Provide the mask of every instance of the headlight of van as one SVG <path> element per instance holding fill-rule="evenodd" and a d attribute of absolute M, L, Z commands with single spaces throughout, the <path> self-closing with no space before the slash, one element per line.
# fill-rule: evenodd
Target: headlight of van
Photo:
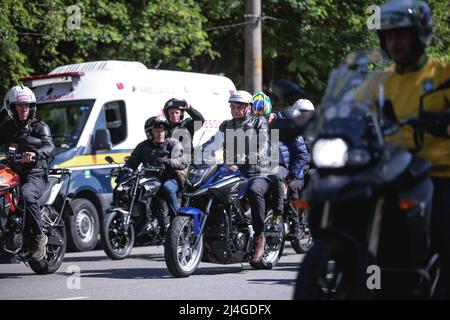
<path fill-rule="evenodd" d="M 312 154 L 313 162 L 317 168 L 341 168 L 345 166 L 347 162 L 348 156 L 348 145 L 343 139 L 339 138 L 332 139 L 321 139 L 317 140 L 313 147 Z"/>

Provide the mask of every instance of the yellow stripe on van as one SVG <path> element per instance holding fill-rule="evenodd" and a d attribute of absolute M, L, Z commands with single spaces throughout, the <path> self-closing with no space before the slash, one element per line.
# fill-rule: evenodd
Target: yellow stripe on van
<path fill-rule="evenodd" d="M 125 162 L 124 158 L 130 156 L 131 152 L 127 153 L 112 153 L 106 154 L 86 155 L 76 156 L 68 160 L 57 165 L 56 168 L 69 168 L 91 166 L 102 165 L 106 165 L 110 164 L 105 160 L 105 157 L 109 156 L 113 158 L 115 162 L 121 164 Z"/>

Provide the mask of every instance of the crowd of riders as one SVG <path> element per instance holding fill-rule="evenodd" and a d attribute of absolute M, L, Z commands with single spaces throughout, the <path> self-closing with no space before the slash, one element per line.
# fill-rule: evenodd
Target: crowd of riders
<path fill-rule="evenodd" d="M 280 111 L 273 112 L 270 98 L 262 92 L 252 94 L 243 90 L 238 90 L 229 96 L 230 119 L 221 124 L 217 133 L 202 146 L 203 150 L 223 150 L 223 163 L 230 168 L 252 178 L 246 195 L 251 205 L 252 224 L 255 232 L 254 250 L 250 262 L 255 263 L 263 259 L 265 240 L 263 232 L 266 206 L 272 205 L 274 224 L 282 216 L 285 196 L 297 201 L 305 185 L 305 178 L 309 165 L 309 151 L 302 131 L 314 115 L 315 109 L 311 101 L 303 98 L 286 103 Z M 426 49 L 431 42 L 434 25 L 430 8 L 424 1 L 402 0 L 392 0 L 381 7 L 381 28 L 377 31 L 382 49 L 394 63 L 387 69 L 374 75 L 355 92 L 355 101 L 372 104 L 375 109 L 379 100 L 379 85 L 384 84 L 383 97 L 386 103 L 391 104 L 398 120 L 418 114 L 420 94 L 439 86 L 450 79 L 450 65 L 427 56 Z M 30 89 L 18 84 L 7 92 L 3 105 L 10 119 L 2 122 L 0 129 L 0 144 L 6 148 L 13 147 L 24 155 L 17 169 L 20 175 L 28 220 L 27 228 L 34 238 L 33 259 L 40 260 L 45 254 L 47 238 L 43 232 L 38 199 L 43 193 L 48 174 L 47 170 L 54 155 L 54 147 L 49 127 L 36 116 L 36 97 Z M 161 196 L 167 201 L 170 217 L 175 217 L 180 204 L 179 199 L 192 157 L 184 150 L 193 150 L 192 139 L 178 139 L 187 135 L 191 138 L 205 121 L 201 113 L 184 100 L 173 98 L 166 102 L 163 109 L 163 115 L 149 118 L 145 123 L 146 139 L 135 148 L 125 165 L 134 171 L 142 164 L 162 167 L 160 177 L 162 181 Z M 450 88 L 425 100 L 424 117 L 428 115 L 423 147 L 420 156 L 431 162 L 431 175 L 434 186 L 432 222 L 432 242 L 435 250 L 439 253 L 442 267 L 442 289 L 449 298 L 450 278 L 450 138 L 449 115 L 450 107 Z M 244 151 L 237 149 L 237 144 L 228 142 L 229 132 L 239 130 L 243 133 Z M 402 129 L 397 140 L 412 149 L 412 133 L 407 129 Z M 265 203 L 264 195 L 271 188 L 274 198 L 271 204 Z M 286 81 L 273 91 L 276 96 L 281 91 L 290 89 Z M 257 178 L 264 175 L 269 176 L 271 181 Z M 257 141 L 256 153 L 252 146 L 252 141 Z M 234 150 L 227 150 L 229 145 L 234 146 Z M 277 164 L 272 165 L 276 154 Z M 292 88 L 299 95 L 300 89 Z M 187 140 L 190 147 L 183 145 Z M 288 191 L 286 196 L 284 184 Z"/>

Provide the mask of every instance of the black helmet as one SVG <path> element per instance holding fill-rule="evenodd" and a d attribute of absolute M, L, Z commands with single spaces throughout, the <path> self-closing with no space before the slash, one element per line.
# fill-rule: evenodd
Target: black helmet
<path fill-rule="evenodd" d="M 162 128 L 167 132 L 169 129 L 169 124 L 167 120 L 164 117 L 160 116 L 154 116 L 146 120 L 144 127 L 146 134 L 149 139 L 151 139 L 152 135 L 151 130 L 155 128 Z"/>
<path fill-rule="evenodd" d="M 185 100 L 175 99 L 177 98 L 172 98 L 166 102 L 163 109 L 164 115 L 167 118 L 165 119 L 169 119 L 168 111 L 173 108 L 175 108 L 181 110 L 181 120 L 183 120 L 184 116 L 184 111 L 186 108 L 187 104 Z"/>

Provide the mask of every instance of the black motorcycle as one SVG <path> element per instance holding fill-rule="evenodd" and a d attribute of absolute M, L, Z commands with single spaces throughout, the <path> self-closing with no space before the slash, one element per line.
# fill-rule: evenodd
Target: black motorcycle
<path fill-rule="evenodd" d="M 253 250 L 253 229 L 249 203 L 245 196 L 249 183 L 249 179 L 241 175 L 239 171 L 233 171 L 223 166 L 216 164 L 212 165 L 192 165 L 188 173 L 187 180 L 185 185 L 184 206 L 179 209 L 169 228 L 164 251 L 166 264 L 170 273 L 176 277 L 187 277 L 194 273 L 201 261 L 220 264 L 227 264 L 248 262 Z M 276 225 L 272 224 L 272 210 L 267 208 L 265 227 L 266 244 L 264 257 L 261 262 L 251 265 L 257 269 L 269 269 L 275 266 L 282 254 L 284 246 L 284 233 L 282 220 Z M 270 195 L 266 195 L 266 203 L 270 203 Z"/>
<path fill-rule="evenodd" d="M 0 165 L 0 253 L 6 257 L 16 258 L 30 267 L 36 274 L 51 274 L 58 270 L 62 263 L 66 250 L 66 236 L 64 222 L 62 218 L 63 213 L 73 215 L 70 203 L 71 195 L 67 195 L 71 177 L 71 171 L 67 169 L 48 169 L 49 175 L 45 190 L 39 200 L 43 229 L 48 239 L 45 257 L 38 261 L 32 259 L 32 251 L 33 241 L 32 236 L 23 229 L 27 223 L 26 208 L 27 203 L 23 200 L 19 176 L 14 169 L 21 161 L 22 155 L 13 148 L 10 148 L 8 155 Z"/>
<path fill-rule="evenodd" d="M 111 178 L 116 178 L 116 185 L 113 192 L 113 199 L 112 206 L 105 213 L 101 230 L 101 243 L 106 254 L 113 260 L 119 260 L 127 258 L 130 254 L 135 242 L 140 245 L 145 245 L 162 244 L 170 221 L 166 202 L 159 197 L 155 197 L 163 184 L 157 176 L 165 167 L 144 167 L 135 171 L 125 167 L 115 168 L 110 171 Z M 110 157 L 104 158 L 108 163 L 113 164 L 114 160 Z"/>
<path fill-rule="evenodd" d="M 439 264 L 437 255 L 431 253 L 429 243 L 429 224 L 433 185 L 428 175 L 430 163 L 416 156 L 414 152 L 396 147 L 385 140 L 385 136 L 392 134 L 405 125 L 412 125 L 415 129 L 416 152 L 420 147 L 420 135 L 417 130 L 417 119 L 408 119 L 399 123 L 393 116 L 393 110 L 380 99 L 377 115 L 365 105 L 357 105 L 348 99 L 331 99 L 326 94 L 321 115 L 316 123 L 317 136 L 312 151 L 313 161 L 317 169 L 304 193 L 304 198 L 310 207 L 310 221 L 315 243 L 304 259 L 299 271 L 294 299 L 360 299 L 383 298 L 429 298 L 434 294 L 439 277 Z M 335 98 L 346 96 L 337 94 L 337 87 L 344 89 L 346 81 L 353 81 L 353 85 L 360 83 L 357 75 L 367 76 L 367 59 L 359 55 L 355 55 L 354 63 L 348 62 L 332 74 L 327 92 Z"/>

